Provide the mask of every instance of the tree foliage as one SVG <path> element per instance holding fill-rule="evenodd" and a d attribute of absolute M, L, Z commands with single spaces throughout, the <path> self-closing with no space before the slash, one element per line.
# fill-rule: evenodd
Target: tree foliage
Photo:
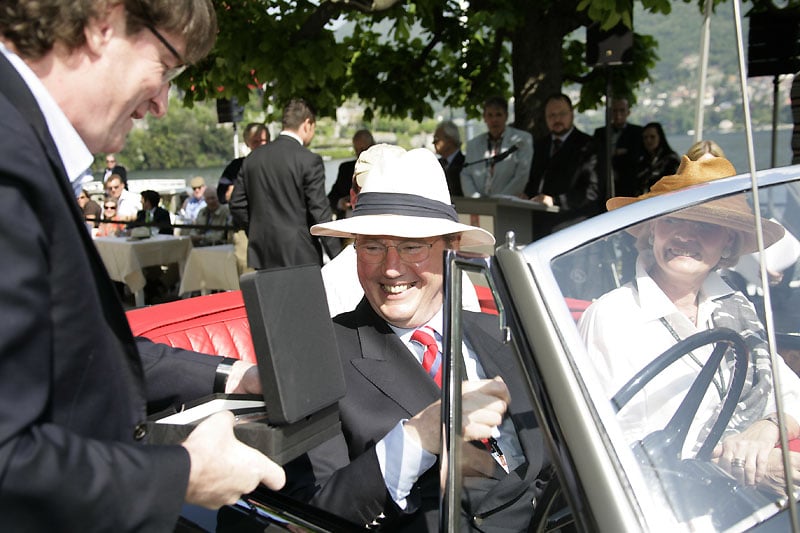
<path fill-rule="evenodd" d="M 585 62 L 585 43 L 573 36 L 575 31 L 596 22 L 606 30 L 618 24 L 632 25 L 633 0 L 471 0 L 468 4 L 457 0 L 239 0 L 216 0 L 220 31 L 213 53 L 178 79 L 188 104 L 205 99 L 234 96 L 246 102 L 255 86 L 264 86 L 265 106 L 273 103 L 272 117 L 279 113 L 282 102 L 297 95 L 314 101 L 321 114 L 333 116 L 336 108 L 348 99 L 357 98 L 367 106 L 365 121 L 375 114 L 419 120 L 433 115 L 433 103 L 466 110 L 469 116 L 479 115 L 481 102 L 493 93 L 510 96 L 509 79 L 513 80 L 517 125 L 538 134 L 545 132 L 541 104 L 548 94 L 559 91 L 565 83 L 581 83 L 580 110 L 599 107 L 606 90 L 608 72 L 602 68 L 590 69 Z M 632 96 L 655 63 L 657 43 L 651 36 L 635 34 L 632 66 L 614 67 L 611 77 L 614 93 Z M 670 14 L 671 0 L 637 0 L 646 12 Z M 756 7 L 772 6 L 771 0 L 751 0 Z M 345 24 L 346 31 L 334 32 L 333 24 Z M 697 4 L 700 10 L 704 0 L 675 0 Z"/>

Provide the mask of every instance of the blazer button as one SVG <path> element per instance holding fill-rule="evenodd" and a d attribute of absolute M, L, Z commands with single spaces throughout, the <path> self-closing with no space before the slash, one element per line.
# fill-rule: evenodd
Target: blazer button
<path fill-rule="evenodd" d="M 134 434 L 134 439 L 138 441 L 143 439 L 147 434 L 147 428 L 145 423 L 140 423 L 135 427 Z"/>
<path fill-rule="evenodd" d="M 483 517 L 477 516 L 473 516 L 472 521 L 474 525 L 479 527 L 480 526 L 483 524 Z"/>

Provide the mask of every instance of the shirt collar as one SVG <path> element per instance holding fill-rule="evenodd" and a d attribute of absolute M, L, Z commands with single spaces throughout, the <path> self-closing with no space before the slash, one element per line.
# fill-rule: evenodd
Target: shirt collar
<path fill-rule="evenodd" d="M 552 140 L 558 139 L 563 142 L 567 139 L 574 130 L 574 126 L 571 128 L 565 133 L 561 135 L 551 135 Z"/>
<path fill-rule="evenodd" d="M 296 140 L 302 146 L 304 146 L 303 140 L 300 137 L 300 136 L 293 132 L 286 130 L 282 130 L 279 135 L 284 135 L 292 138 Z"/>
<path fill-rule="evenodd" d="M 93 163 L 93 156 L 67 117 L 39 78 L 21 58 L 0 43 L 0 51 L 17 71 L 30 90 L 44 117 L 49 131 L 57 149 L 68 178 L 77 197 L 87 176 L 87 171 Z"/>
<path fill-rule="evenodd" d="M 677 312 L 677 308 L 658 286 L 647 272 L 644 261 L 638 259 L 636 265 L 636 283 L 638 291 L 639 304 L 645 320 L 656 320 Z M 706 319 L 717 305 L 716 300 L 734 292 L 732 288 L 726 283 L 716 271 L 711 271 L 706 278 L 701 287 L 699 297 L 698 324 L 702 319 Z"/>
<path fill-rule="evenodd" d="M 427 323 L 415 328 L 401 328 L 387 323 L 392 330 L 406 343 L 410 342 L 411 336 L 419 327 L 428 326 L 432 328 L 441 340 L 443 325 L 443 312 L 441 308 Z"/>

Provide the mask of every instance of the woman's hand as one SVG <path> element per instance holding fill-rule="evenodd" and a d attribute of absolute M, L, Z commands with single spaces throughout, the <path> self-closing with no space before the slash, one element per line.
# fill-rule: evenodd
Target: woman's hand
<path fill-rule="evenodd" d="M 773 422 L 766 420 L 759 420 L 742 432 L 724 439 L 721 444 L 716 447 L 712 455 L 712 459 L 729 472 L 741 483 L 748 485 L 756 485 L 764 480 L 770 468 L 770 457 L 779 438 L 778 427 Z"/>

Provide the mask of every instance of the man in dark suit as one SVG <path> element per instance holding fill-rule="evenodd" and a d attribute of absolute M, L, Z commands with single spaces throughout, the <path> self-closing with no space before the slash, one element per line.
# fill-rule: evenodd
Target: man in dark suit
<path fill-rule="evenodd" d="M 352 140 L 352 144 L 356 159 L 346 161 L 340 164 L 338 168 L 337 178 L 327 196 L 332 210 L 337 218 L 344 218 L 351 208 L 350 201 L 350 193 L 355 167 L 356 161 L 360 154 L 375 144 L 374 138 L 369 130 L 365 129 L 360 129 L 354 134 Z"/>
<path fill-rule="evenodd" d="M 576 128 L 574 124 L 574 113 L 571 101 L 567 95 L 560 93 L 549 96 L 545 101 L 545 118 L 549 131 L 548 135 L 537 140 L 534 145 L 534 155 L 530 178 L 524 193 L 533 201 L 550 206 L 559 206 L 559 214 L 550 214 L 537 218 L 537 223 L 533 230 L 536 239 L 563 227 L 599 213 L 601 208 L 592 142 L 592 137 Z"/>
<path fill-rule="evenodd" d="M 355 238 L 358 277 L 366 295 L 356 309 L 333 319 L 346 382 L 346 394 L 339 404 L 343 435 L 310 452 L 306 458 L 310 467 L 303 471 L 303 459 L 289 467 L 290 491 L 359 524 L 378 524 L 390 531 L 437 531 L 440 491 L 438 465 L 441 450 L 440 415 L 443 317 L 442 254 L 446 248 L 493 244 L 494 238 L 483 229 L 458 223 L 441 166 L 430 151 L 416 148 L 392 160 L 377 172 L 370 170 L 352 217 L 312 227 L 313 234 Z M 516 360 L 500 339 L 497 318 L 469 312 L 465 323 L 464 354 L 467 379 L 463 385 L 463 419 L 476 422 L 465 426 L 465 441 L 485 441 L 497 451 L 494 456 L 481 445 L 464 445 L 465 486 L 462 507 L 464 524 L 484 531 L 525 530 L 533 513 L 532 501 L 537 493 L 536 479 L 544 463 L 542 441 Z"/>
<path fill-rule="evenodd" d="M 173 235 L 173 228 L 169 212 L 160 206 L 160 197 L 159 193 L 153 190 L 145 190 L 140 193 L 143 209 L 138 211 L 136 220 L 128 226 L 133 227 L 144 226 L 157 228 L 159 234 Z"/>
<path fill-rule="evenodd" d="M 607 174 L 607 154 L 606 127 L 597 128 L 594 133 L 595 152 L 597 156 L 597 172 L 599 179 L 601 198 L 604 201 L 612 196 L 636 196 L 638 193 L 637 164 L 644 150 L 642 136 L 642 127 L 626 122 L 630 113 L 629 101 L 625 98 L 613 98 L 611 104 L 611 164 L 614 180 L 614 188 L 613 195 L 610 189 Z"/>
<path fill-rule="evenodd" d="M 461 150 L 461 137 L 457 126 L 450 120 L 440 122 L 435 129 L 433 140 L 434 148 L 439 158 L 440 163 L 445 171 L 446 179 L 451 196 L 463 197 L 460 175 L 464 164 L 465 157 Z"/>
<path fill-rule="evenodd" d="M 172 531 L 183 501 L 215 508 L 253 489 L 261 479 L 280 488 L 283 476 L 279 466 L 233 438 L 231 413 L 217 415 L 200 424 L 182 445 L 147 446 L 146 408 L 188 400 L 213 392 L 217 372 L 230 370 L 225 389 L 248 390 L 247 380 L 257 379 L 257 371 L 242 362 L 230 365 L 222 359 L 134 340 L 113 285 L 90 238 L 74 198 L 94 153 L 120 150 L 133 121 L 149 112 L 158 117 L 166 112 L 169 81 L 178 66 L 201 59 L 212 46 L 216 28 L 213 4 L 205 0 L 176 4 L 168 0 L 112 5 L 98 1 L 79 13 L 70 2 L 2 1 L 0 64 L 0 240 L 0 446 L 0 524 L 9 531 Z M 107 79 L 128 80 L 118 85 L 99 82 Z"/>
<path fill-rule="evenodd" d="M 341 250 L 341 243 L 336 239 L 316 239 L 309 234 L 308 228 L 315 223 L 331 221 L 332 215 L 325 193 L 325 176 L 322 158 L 308 149 L 315 132 L 315 112 L 311 105 L 302 99 L 293 99 L 284 107 L 282 121 L 283 130 L 275 140 L 255 151 L 244 161 L 230 200 L 230 210 L 235 223 L 248 232 L 248 267 L 262 269 L 310 264 L 322 264 L 322 245 L 331 259 Z"/>

